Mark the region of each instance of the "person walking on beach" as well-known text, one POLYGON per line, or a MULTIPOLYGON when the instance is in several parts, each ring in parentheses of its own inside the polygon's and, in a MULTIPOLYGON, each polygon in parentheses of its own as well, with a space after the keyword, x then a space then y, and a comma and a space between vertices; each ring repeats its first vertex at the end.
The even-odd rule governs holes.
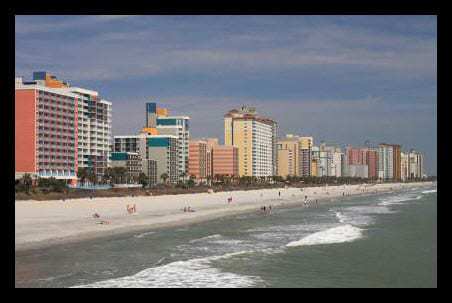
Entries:
POLYGON ((304 205, 306 206, 307 204, 307 195, 305 195, 304 205))
POLYGON ((281 192, 279 190, 278 194, 280 198, 281 196, 281 192))

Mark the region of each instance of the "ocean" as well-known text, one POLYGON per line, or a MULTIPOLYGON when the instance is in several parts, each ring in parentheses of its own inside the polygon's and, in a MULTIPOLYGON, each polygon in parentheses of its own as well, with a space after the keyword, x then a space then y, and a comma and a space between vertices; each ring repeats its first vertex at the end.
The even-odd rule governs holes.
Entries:
POLYGON ((428 188, 416 188, 395 193, 345 198, 307 208, 273 208, 272 213, 267 216, 259 212, 237 215, 186 226, 131 233, 39 249, 16 252, 15 264, 16 274, 15 287, 265 287, 272 288, 295 287, 437 287, 437 198, 436 187, 428 188))

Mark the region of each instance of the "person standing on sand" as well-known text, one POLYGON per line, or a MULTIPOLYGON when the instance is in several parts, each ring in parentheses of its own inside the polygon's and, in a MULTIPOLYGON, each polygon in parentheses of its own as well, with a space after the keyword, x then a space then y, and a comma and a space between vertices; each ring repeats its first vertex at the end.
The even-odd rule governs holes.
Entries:
POLYGON ((279 190, 278 194, 280 198, 281 196, 281 192, 279 190))

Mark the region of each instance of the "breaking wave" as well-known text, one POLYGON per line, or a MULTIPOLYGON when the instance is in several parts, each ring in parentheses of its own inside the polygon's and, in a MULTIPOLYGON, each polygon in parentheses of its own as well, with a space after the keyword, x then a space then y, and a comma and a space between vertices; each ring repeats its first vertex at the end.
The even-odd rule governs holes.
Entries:
POLYGON ((76 288, 169 288, 180 287, 203 288, 222 288, 245 287, 252 287, 263 282, 263 280, 257 276, 240 275, 228 272, 224 272, 212 266, 212 261, 230 258, 240 255, 251 253, 248 251, 239 251, 241 252, 230 253, 219 256, 192 259, 184 261, 177 261, 158 267, 148 268, 134 275, 101 281, 85 285, 73 286, 76 288))
POLYGON ((432 189, 434 190, 427 190, 422 192, 422 194, 435 193, 437 193, 437 189, 432 189))
POLYGON ((351 242, 356 240, 362 238, 362 229, 353 226, 349 224, 345 224, 340 226, 331 228, 326 230, 317 232, 307 236, 297 241, 290 242, 285 246, 290 247, 294 247, 311 245, 333 244, 338 243, 351 242))

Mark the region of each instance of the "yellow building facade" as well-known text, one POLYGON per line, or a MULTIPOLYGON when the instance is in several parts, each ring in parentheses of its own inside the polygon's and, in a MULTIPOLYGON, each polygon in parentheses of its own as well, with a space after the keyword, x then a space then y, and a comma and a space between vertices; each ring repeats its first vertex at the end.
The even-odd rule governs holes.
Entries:
POLYGON ((299 157, 300 143, 297 137, 287 137, 282 139, 278 140, 277 144, 278 158, 278 169, 277 171, 279 176, 285 177, 290 176, 299 176, 299 157))
POLYGON ((224 139, 225 145, 234 146, 238 148, 238 164, 239 176, 271 176, 275 174, 277 170, 276 164, 277 160, 276 139, 276 122, 271 119, 259 116, 255 112, 256 109, 244 106, 239 110, 235 109, 228 112, 224 117, 224 139))

